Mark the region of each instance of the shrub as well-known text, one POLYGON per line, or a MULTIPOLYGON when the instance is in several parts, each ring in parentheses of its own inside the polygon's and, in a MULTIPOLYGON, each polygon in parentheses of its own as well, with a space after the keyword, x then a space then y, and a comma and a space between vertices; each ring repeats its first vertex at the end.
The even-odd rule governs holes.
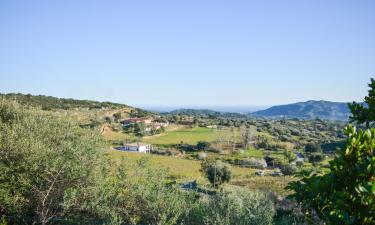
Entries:
POLYGON ((304 162, 302 161, 297 161, 296 164, 297 167, 302 167, 304 164, 304 162))
POLYGON ((231 170, 230 165, 217 160, 218 161, 204 161, 202 164, 202 170, 207 178, 210 182, 214 188, 216 188, 222 184, 229 181, 231 178, 232 174, 231 170))
POLYGON ((316 152, 322 152, 321 146, 319 144, 315 143, 309 143, 305 145, 305 152, 309 153, 316 152))
POLYGON ((210 148, 211 144, 209 142, 205 141, 199 141, 196 146, 198 150, 208 150, 210 148))
POLYGON ((320 153, 312 153, 311 155, 310 153, 308 160, 309 158, 309 162, 314 163, 320 162, 324 160, 324 155, 320 153))
POLYGON ((206 197, 205 199, 201 199, 196 207, 190 212, 189 217, 186 219, 185 224, 228 224, 245 225, 249 224, 266 225, 273 224, 273 218, 275 211, 272 201, 264 194, 258 191, 252 192, 247 189, 238 187, 236 188, 226 188, 221 192, 211 197, 206 197))
POLYGON ((298 169, 295 165, 287 164, 283 164, 285 165, 281 165, 280 168, 281 172, 285 175, 291 175, 295 174, 298 170, 298 169))

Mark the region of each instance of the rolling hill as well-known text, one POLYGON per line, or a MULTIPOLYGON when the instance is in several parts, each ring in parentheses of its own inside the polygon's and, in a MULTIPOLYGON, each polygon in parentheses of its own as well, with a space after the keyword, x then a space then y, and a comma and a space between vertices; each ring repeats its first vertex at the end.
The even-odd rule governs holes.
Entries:
POLYGON ((300 102, 291 104, 275 106, 269 108, 249 114, 256 117, 269 117, 273 118, 284 117, 288 118, 309 119, 317 118, 331 120, 339 120, 344 121, 348 120, 350 113, 346 103, 325 101, 322 100, 318 101, 311 100, 306 102, 300 102))
POLYGON ((4 94, 0 93, 0 99, 13 100, 21 104, 22 105, 26 105, 34 107, 39 107, 43 109, 43 110, 62 109, 86 108, 93 109, 102 109, 100 108, 114 109, 128 107, 127 105, 123 104, 108 102, 103 102, 88 100, 80 100, 68 98, 59 98, 50 96, 40 95, 36 95, 16 93, 12 93, 4 94))

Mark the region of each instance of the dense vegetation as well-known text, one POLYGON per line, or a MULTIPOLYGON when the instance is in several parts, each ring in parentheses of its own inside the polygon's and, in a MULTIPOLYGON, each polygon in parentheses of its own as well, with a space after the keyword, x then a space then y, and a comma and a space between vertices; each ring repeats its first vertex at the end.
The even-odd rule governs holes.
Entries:
POLYGON ((320 174, 314 173, 304 176, 301 180, 290 183, 290 188, 296 192, 291 196, 303 205, 307 211, 313 209, 319 216, 333 224, 375 224, 375 180, 374 182, 375 168, 374 152, 375 146, 375 129, 366 131, 358 130, 350 126, 346 128, 346 133, 349 137, 346 146, 337 152, 337 156, 334 160, 330 162, 330 171, 325 174, 320 174))
POLYGON ((0 94, 0 98, 8 100, 13 100, 18 102, 23 105, 27 105, 35 107, 39 107, 44 110, 61 109, 72 109, 81 108, 96 109, 109 108, 114 109, 122 107, 128 107, 123 104, 114 103, 110 102, 102 102, 86 100, 81 100, 62 98, 58 98, 49 96, 39 95, 38 96, 27 94, 28 95, 17 93, 18 94, 13 93, 9 94, 0 94))

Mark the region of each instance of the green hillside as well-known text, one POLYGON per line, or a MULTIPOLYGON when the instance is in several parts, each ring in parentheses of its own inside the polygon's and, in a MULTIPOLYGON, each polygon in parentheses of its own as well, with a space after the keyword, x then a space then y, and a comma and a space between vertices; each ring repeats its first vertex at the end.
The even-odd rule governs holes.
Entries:
POLYGON ((346 103, 333 102, 327 101, 315 101, 311 100, 309 101, 290 104, 284 105, 274 106, 265 110, 258 111, 250 115, 258 117, 270 117, 274 118, 281 117, 293 118, 306 119, 321 118, 319 119, 336 120, 347 121, 349 117, 350 113, 346 103))
POLYGON ((43 110, 60 109, 88 108, 91 109, 103 109, 101 108, 114 109, 126 107, 128 106, 123 104, 108 102, 103 102, 88 100, 80 100, 68 98, 59 98, 50 96, 40 95, 32 95, 28 94, 14 93, 4 94, 0 93, 0 98, 8 100, 13 100, 23 105, 25 105, 42 108, 43 110))

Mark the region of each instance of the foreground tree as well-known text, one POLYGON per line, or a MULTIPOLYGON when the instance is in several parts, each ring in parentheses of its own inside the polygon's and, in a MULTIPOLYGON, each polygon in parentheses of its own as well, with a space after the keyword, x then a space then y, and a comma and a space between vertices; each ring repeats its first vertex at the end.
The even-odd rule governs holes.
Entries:
POLYGON ((98 134, 81 128, 69 120, 56 118, 38 111, 26 109, 16 105, 0 101, 0 213, 7 216, 11 224, 30 223, 46 224, 65 216, 66 210, 64 203, 67 193, 76 191, 91 186, 96 182, 95 177, 91 175, 100 162, 101 148, 103 142, 98 134))
POLYGON ((295 199, 304 206, 306 210, 312 210, 331 224, 375 224, 375 159, 374 155, 375 145, 375 129, 367 130, 356 130, 353 126, 348 126, 345 130, 345 134, 349 136, 345 148, 338 150, 336 158, 330 162, 330 172, 323 174, 312 174, 304 177, 300 180, 292 183, 288 186, 296 193, 290 196, 295 199))
POLYGON ((364 124, 367 128, 374 127, 375 123, 375 81, 372 77, 369 85, 370 89, 368 92, 368 96, 366 96, 364 100, 364 104, 362 103, 357 103, 355 102, 348 104, 348 106, 352 114, 350 118, 351 123, 352 122, 356 122, 359 124, 364 124))

